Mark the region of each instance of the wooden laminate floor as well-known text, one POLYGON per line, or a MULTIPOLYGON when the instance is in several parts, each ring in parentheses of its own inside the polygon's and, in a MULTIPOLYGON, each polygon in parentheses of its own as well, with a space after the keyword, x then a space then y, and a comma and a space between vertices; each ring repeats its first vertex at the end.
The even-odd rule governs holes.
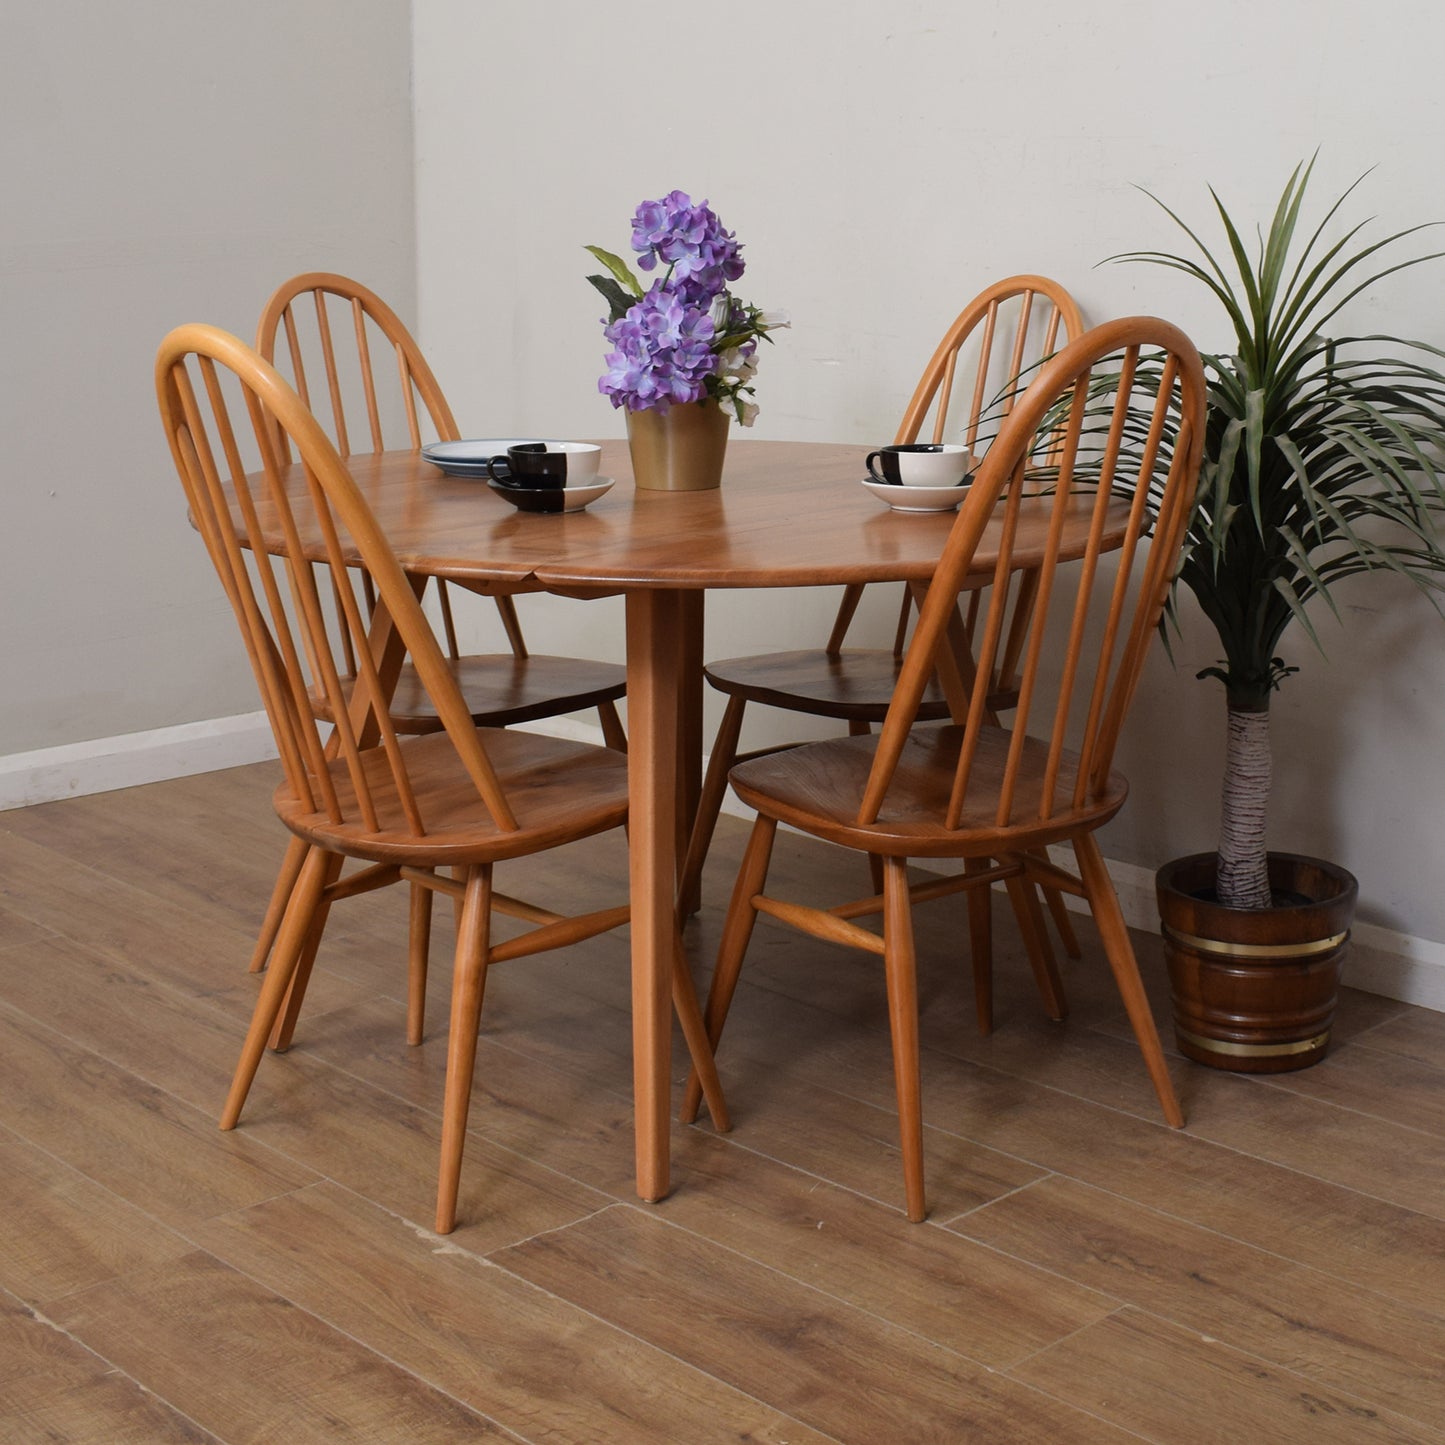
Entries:
MULTIPOLYGON (((981 1040, 972 1022, 960 900, 920 914, 930 1221, 903 1220, 884 1000, 876 961, 760 924, 720 1056, 735 1132, 674 1126, 674 1195, 652 1207, 633 1196, 626 934, 497 970, 488 987, 457 1233, 431 1235, 446 1015, 446 937, 439 918, 427 1042, 409 1050, 403 1038, 405 898, 399 889, 337 907, 292 1052, 265 1058, 240 1129, 224 1136, 215 1123, 257 985, 244 968, 284 837, 269 811, 269 765, 0 813, 0 1441, 237 1441, 948 1442, 1445 1442, 1445 1016, 1350 991, 1330 1058, 1314 1070, 1267 1080, 1226 1077, 1171 1058, 1189 1129, 1165 1128, 1087 923, 1084 960, 1067 967, 1072 1019, 1051 1025, 1035 1001, 1006 907, 998 913, 998 1029, 981 1040)), ((607 840, 511 869, 506 891, 610 900, 626 892, 623 850, 607 840)), ((744 828, 725 819, 691 945, 704 972, 744 828)), ((858 864, 808 841, 782 838, 774 879, 811 890, 858 864)), ((1157 940, 1136 942, 1162 1023, 1157 940)))

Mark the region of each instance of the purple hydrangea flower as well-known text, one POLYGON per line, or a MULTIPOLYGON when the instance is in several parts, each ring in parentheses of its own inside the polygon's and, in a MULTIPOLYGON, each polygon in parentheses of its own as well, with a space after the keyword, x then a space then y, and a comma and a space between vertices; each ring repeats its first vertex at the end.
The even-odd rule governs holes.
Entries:
POLYGON ((742 425, 750 425, 757 413, 751 382, 757 368, 758 343, 770 330, 789 324, 784 313, 766 313, 733 297, 727 287, 744 273, 741 246, 704 201, 695 205, 685 192, 674 191, 659 199, 641 202, 632 219, 631 244, 642 272, 662 271, 650 290, 618 317, 617 308, 639 293, 640 284, 625 261, 598 248, 588 247, 612 275, 588 277, 613 307, 614 322, 604 322, 604 335, 612 347, 597 388, 618 408, 666 411, 670 405, 712 398, 742 425))
POLYGON ((694 205, 686 192, 674 191, 660 200, 642 202, 633 219, 632 248, 639 253, 638 267, 646 272, 655 269, 660 260, 668 266, 668 282, 687 298, 700 304, 721 292, 729 281, 738 279, 745 269, 740 254, 741 248, 733 233, 725 230, 706 202, 694 205))
POLYGON ((607 374, 599 379, 598 390, 610 398, 614 407, 626 406, 629 410, 666 409, 669 404, 698 401, 706 394, 707 379, 717 368, 711 346, 715 328, 710 314, 659 282, 618 321, 605 328, 604 335, 614 348, 606 357, 607 374))

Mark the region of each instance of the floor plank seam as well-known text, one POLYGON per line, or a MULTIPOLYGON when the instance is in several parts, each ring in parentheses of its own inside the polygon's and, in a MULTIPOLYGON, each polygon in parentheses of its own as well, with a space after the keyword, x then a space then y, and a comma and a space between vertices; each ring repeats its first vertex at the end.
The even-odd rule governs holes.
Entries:
MULTIPOLYGON (((1011 1374, 1011 1366, 1009 1371, 998 1372, 1017 1386, 1031 1391, 1087 1418, 1094 1420, 1111 1431, 1143 1442, 1147 1445, 1168 1445, 1175 1437, 1162 1437, 1133 1429, 1110 1417, 1103 1415, 1092 1409, 1042 1386, 1017 1379, 1011 1374)), ((1275 1445, 1285 1445, 1284 1441, 1275 1445)))
MULTIPOLYGON (((467 1403, 435 1381, 390 1355, 336 1321, 242 1267, 228 1260, 183 1230, 177 1230, 178 1236, 186 1241, 194 1252, 205 1256, 223 1268, 247 1280, 266 1295, 285 1301, 289 1307, 317 1322, 373 1359, 382 1361, 420 1384, 430 1391, 449 1400, 472 1416, 497 1428, 521 1445, 532 1445, 531 1441, 495 1418, 467 1403)), ((246 1213, 286 1194, 300 1194, 326 1183, 342 1190, 346 1187, 324 1177, 297 1189, 208 1217, 206 1223, 246 1213)), ((412 1224, 401 1216, 393 1216, 405 1225, 412 1224)), ((472 1253, 457 1248, 456 1253, 472 1253)), ((123 1274, 114 1279, 125 1279, 123 1274)))
POLYGON ((1012 1377, 1015 1370, 1065 1345, 1072 1340, 1127 1312, 1134 1307, 1127 1300, 1120 1300, 1113 1309, 1099 1319, 1089 1321, 1074 1328, 1059 1337, 1024 1354, 997 1372, 1012 1377))
MULTIPOLYGON (((154 989, 176 1001, 179 1010, 199 1009, 211 1019, 232 1029, 238 1054, 245 1035, 244 1024, 238 1024, 234 1011, 204 992, 191 993, 179 988, 165 978, 127 960, 108 957, 88 943, 55 933, 54 938, 59 939, 95 966, 101 968, 124 968, 136 974, 147 988, 154 989)), ((140 1079, 174 1097, 180 1098, 130 1066, 59 1028, 45 1018, 36 1015, 5 999, 0 999, 0 1008, 43 1027, 51 1034, 140 1079)))
MULTIPOLYGON (((626 1090, 598 1080, 595 1071, 589 1071, 580 1064, 574 1068, 566 1068, 517 1045, 515 1032, 510 1033, 499 1027, 490 1027, 484 1013, 478 1041, 525 1061, 531 1066, 544 1068, 562 1078, 585 1081, 594 1091, 601 1091, 631 1111, 631 1075, 626 1074, 626 1090)), ((378 1084, 344 1065, 310 1052, 306 1054, 342 1076, 362 1083, 389 1097, 411 1105, 413 1101, 382 1084, 378 1084)), ((304 1014, 293 1049, 299 1052, 307 1049, 304 1027, 325 1018, 343 1013, 355 1004, 344 1004, 326 1013, 304 1014)), ((397 1037, 401 1039, 406 1007, 406 999, 383 990, 370 995, 370 1001, 396 1005, 398 1022, 397 1037)), ((445 1051, 447 1038, 444 1026, 430 1027, 420 1045, 400 1045, 408 1051, 426 1048, 429 1043, 445 1051)), ((342 974, 332 972, 334 977, 346 977, 342 974)), ((318 960, 317 970, 321 972, 322 966, 318 960)), ((358 980, 348 979, 354 985, 358 980)))
POLYGON ((40 930, 38 936, 0 945, 0 956, 9 955, 22 955, 24 950, 33 948, 37 945, 51 942, 64 937, 55 930, 32 919, 25 919, 27 924, 40 930))
MULTIPOLYGON (((1205 1343, 1221 1345, 1242 1357, 1253 1359, 1267 1369, 1299 1379, 1303 1384, 1328 1389, 1353 1400, 1362 1407, 1396 1418, 1413 1426, 1433 1428, 1430 1422, 1410 1414, 1405 1410, 1376 1405, 1355 1390, 1343 1388, 1328 1377, 1319 1379, 1281 1358, 1272 1358, 1220 1331, 1205 1333, 1187 1319, 1177 1318, 1163 1310, 1118 1295, 1097 1285, 1082 1285, 1106 1299, 1114 1299, 1114 1308, 1100 1320, 1093 1321, 1001 1368, 1002 1373, 1010 1373, 1025 1363, 1062 1345, 1070 1338, 1093 1328, 1125 1311, 1131 1311, 1183 1332, 1205 1343)), ((1081 1287, 1080 1281, 1056 1269, 960 1231, 955 1231, 971 1243, 1056 1279, 1065 1285, 1081 1287)), ((1411 1308, 1363 1286, 1335 1279, 1359 1294, 1369 1294, 1398 1308, 1411 1308)), ((1306 1270, 1333 1279, 1310 1266, 1279 1256, 1274 1256, 1293 1271, 1306 1270)), ((1191 1227, 1226 1240, 1230 1237, 1204 1226, 1191 1223, 1191 1227)), ((952 1223, 940 1227, 952 1230, 952 1223)))
MULTIPOLYGON (((725 1135, 713 1133, 712 1137, 722 1144, 754 1157, 762 1159, 803 1177, 815 1181, 817 1185, 827 1186, 879 1207, 893 1215, 902 1218, 904 1213, 901 1207, 852 1185, 821 1175, 794 1161, 786 1159, 738 1139, 731 1133, 725 1135)), ((700 1122, 687 1127, 703 1128, 700 1122)))
MULTIPOLYGON (((87 860, 34 840, 24 833, 11 832, 6 835, 52 857, 56 874, 73 880, 78 889, 84 882, 76 874, 83 873, 104 881, 108 885, 162 910, 184 911, 184 906, 164 894, 145 888, 131 880, 96 866, 87 860)), ((211 920, 212 925, 236 936, 242 956, 247 958, 255 942, 240 921, 221 923, 211 920)), ((78 947, 100 952, 114 962, 128 964, 129 960, 122 954, 112 955, 88 940, 75 938, 65 932, 63 928, 57 928, 55 932, 78 947)), ((17 911, 17 916, 36 923, 31 914, 17 911)), ((7 895, 0 894, 0 902, 7 895)), ((264 905, 257 915, 259 920, 264 905)))
MULTIPOLYGON (((1273 1377, 1298 1382, 1297 1396, 1304 1401, 1311 1401, 1314 1391, 1324 1389, 1337 1398, 1358 1408, 1359 1413, 1384 1423, 1434 1430, 1430 1422, 1375 1403, 1336 1383, 1333 1379, 1319 1380, 1279 1360, 1272 1359, 1220 1335, 1200 1331, 1196 1326, 1184 1324, 1154 1310, 1124 1301, 1120 1309, 1113 1312, 1106 1319, 1130 1312, 1186 1334, 1201 1344, 1221 1347, 1273 1377)), ((1098 1321, 1079 1329, 1008 1367, 1009 1375, 1021 1365, 1047 1354, 1076 1336, 1104 1322, 1098 1321)), ((1329 1412, 1334 1414, 1334 1405, 1328 1405, 1329 1412)))
MULTIPOLYGON (((956 1347, 931 1338, 917 1329, 890 1318, 867 1306, 832 1291, 724 1242, 659 1213, 655 1216, 659 1222, 702 1242, 711 1248, 732 1256, 789 1282, 810 1294, 817 1296, 882 1326, 885 1330, 905 1336, 953 1358, 994 1374, 1003 1373, 983 1360, 956 1347)), ((647 1217, 654 1217, 638 1206, 625 1203, 619 1207, 635 1210, 647 1217)), ((913 1228, 939 1228, 928 1220, 913 1228)))
MULTIPOLYGON (((925 1044, 922 1050, 925 1059, 930 1052, 975 1069, 1036 1088, 1094 1109, 1129 1120, 1170 1136, 1200 1140, 1200 1136, 1190 1133, 1187 1126, 1179 1130, 1173 1129, 1161 1119, 1150 1118, 1145 1113, 1134 1113, 1130 1109, 1100 1101, 998 1066, 947 1054, 925 1044)), ((1051 1167, 1031 1158, 973 1139, 955 1129, 925 1118, 923 1126, 993 1151, 1047 1172, 1051 1167)), ((880 1111, 896 1119, 896 1110, 843 1088, 835 1088, 834 1092, 851 1101, 880 1111)), ((926 1073, 921 1086, 926 1106, 929 1091, 926 1073)))
MULTIPOLYGON (((1440 1059, 1421 1057, 1414 1053, 1396 1048, 1388 1048, 1371 1043, 1368 1035, 1360 1035, 1351 1039, 1326 1055, 1326 1062, 1350 1050, 1357 1050, 1375 1060, 1389 1060, 1395 1063, 1408 1063, 1414 1067, 1428 1070, 1432 1074, 1445 1074, 1445 1044, 1439 1049, 1440 1059)), ((1387 1020, 1382 1022, 1381 1027, 1397 1021, 1387 1020)))
MULTIPOLYGON (((1287 1255, 1251 1240, 1163 1208, 1146 1200, 1140 1200, 1060 1171, 1053 1171, 1051 1177, 1058 1178, 1131 1207, 1274 1260, 1292 1271, 1303 1271, 1360 1294, 1370 1296, 1389 1306, 1445 1323, 1445 1311, 1431 1312, 1374 1286, 1334 1273, 1316 1264, 1287 1255)), ((987 1209, 994 1200, 939 1226, 1017 1262, 1053 1275, 1072 1284, 1077 1283, 1068 1276, 988 1241, 979 1239, 954 1225, 987 1209)), ((1108 1298, 1112 1291, 1087 1285, 1108 1298)))
MULTIPOLYGON (((149 1078, 127 1064, 88 1044, 52 1027, 46 1021, 0 999, 0 1012, 12 1014, 135 1079, 201 1119, 215 1123, 215 1114, 149 1078)), ((312 1053, 307 1053, 308 1066, 324 1069, 391 1100, 407 1109, 421 1114, 430 1122, 434 1111, 372 1081, 364 1076, 312 1053)), ((488 1144, 568 1182, 607 1196, 607 1190, 533 1158, 514 1147, 486 1134, 475 1120, 468 1125, 467 1136, 485 1140, 488 1144)), ((248 1148, 257 1148, 332 1183, 342 1184, 303 1158, 274 1143, 257 1138, 254 1132, 238 1125, 231 1137, 248 1148)), ((81 1174, 95 1184, 106 1186, 63 1157, 59 1162, 81 1174)), ((178 994, 187 1005, 208 1004, 209 1000, 178 994)), ((24 1139, 24 1133, 12 1123, 6 1125, 24 1139)), ((281 1190, 276 1197, 295 1191, 281 1190)))
MULTIPOLYGON (((491 1262, 510 1278, 567 1307, 626 1338, 673 1361, 677 1365, 715 1383, 772 1414, 795 1423, 820 1439, 839 1445, 847 1445, 846 1441, 830 1434, 789 1410, 754 1393, 742 1385, 669 1350, 622 1324, 596 1312, 585 1305, 512 1271, 504 1263, 491 1262)), ((588 1218, 619 1209, 628 1210, 654 1220, 764 1268, 769 1267, 661 1215, 624 1201, 619 1201, 606 1207, 588 1218)), ((562 1234, 583 1221, 579 1220, 538 1232, 532 1240, 540 1240, 555 1234, 562 1234)), ((779 1271, 769 1270, 783 1278, 793 1279, 779 1271)))
MULTIPOLYGON (((1399 1005, 1396 1011, 1371 1023, 1362 1026, 1345 1041, 1345 1046, 1352 1046, 1356 1044, 1367 1044, 1371 1035, 1381 1030, 1395 1026, 1403 1019, 1407 1019, 1412 1011, 1412 1006, 1402 1001, 1394 1001, 1399 1005)), ((1383 1052, 1395 1053, 1395 1050, 1384 1050, 1383 1052)))
MULTIPOLYGON (((1006 1190, 986 1200, 981 1201, 952 1215, 948 1218, 935 1221, 940 1227, 953 1231, 956 1224, 986 1208, 1004 1202, 1028 1191, 1052 1178, 1060 1177, 1056 1170, 1046 1170, 1043 1174, 1036 1178, 1006 1190)), ((962 1235, 964 1231, 954 1231, 962 1235)))
MULTIPOLYGON (((1225 1143, 1189 1128, 1174 1130, 1162 1121, 1107 1103, 989 1065, 963 1059, 970 1067, 988 1071, 1070 1099, 1089 1108, 1101 1110, 1171 1136, 1192 1141, 1195 1145, 1248 1159, 1387 1206, 1426 1219, 1445 1219, 1445 1199, 1438 1214, 1401 1203, 1384 1195, 1373 1193, 1358 1186, 1329 1178, 1301 1166, 1270 1158, 1251 1149, 1225 1143)), ((965 1142, 1001 1153, 1009 1153, 942 1124, 926 1119, 924 1129, 933 1129, 965 1142)), ((1011 1155, 1020 1162, 1042 1170, 1059 1173, 1071 1178, 1075 1176, 1026 1155, 1011 1155)), ((892 1114, 886 1107, 845 1089, 837 1089, 838 1093, 854 1102, 892 1114)), ((925 1077, 924 1096, 926 1102, 928 1085, 925 1077)), ((1437 1136, 1426 1133, 1424 1137, 1434 1140, 1437 1136)))
MULTIPOLYGON (((608 1198, 609 1203, 626 1201, 606 1186, 566 1172, 485 1131, 485 1110, 477 1111, 475 1101, 469 1114, 466 1135, 468 1139, 476 1139, 514 1158, 525 1160, 531 1167, 545 1171, 556 1178, 581 1187, 608 1198)), ((316 1065, 378 1094, 410 1110, 420 1112, 429 1123, 435 1120, 439 1130, 439 1110, 420 1104, 389 1088, 330 1060, 312 1054, 307 1056, 316 1065)), ((283 1157, 305 1168, 315 1171, 315 1166, 293 1156, 275 1146, 269 1146, 283 1157)), ((618 1095, 619 1101, 630 1106, 630 1100, 618 1095)), ((342 1181, 330 1180, 343 1187, 342 1181)))
MULTIPOLYGON (((1419 1135, 1433 1143, 1445 1138, 1445 1130, 1412 1124, 1402 1118, 1352 1106, 1334 1099, 1324 1099, 1302 1088, 1290 1087, 1287 1075, 1281 1075, 1278 1082, 1273 1076, 1261 1076, 1261 1081, 1271 1090, 1327 1108, 1375 1123, 1381 1123, 1419 1135)), ((1443 1095, 1445 1095, 1445 1071, 1442 1071, 1440 1083, 1443 1095)))
POLYGON ((1333 1179, 1297 1164, 1274 1159, 1255 1151, 1223 1143, 1197 1134, 1190 1136, 1202 1144, 1280 1171, 1331 1189, 1335 1189, 1417 1218, 1437 1222, 1445 1222, 1445 1198, 1442 1198, 1439 1212, 1433 1212, 1400 1202, 1384 1194, 1373 1193, 1356 1185, 1333 1179))
MULTIPOLYGON (((122 1205, 125 1210, 141 1217, 149 1226, 193 1247, 198 1247, 186 1232, 169 1223, 119 1192, 103 1180, 96 1178, 71 1161, 55 1153, 40 1142, 16 1131, 16 1139, 52 1164, 84 1181, 96 1190, 122 1205)), ((94 1287, 93 1281, 49 1296, 52 1301, 65 1300, 94 1287)), ((113 1280, 123 1280, 133 1271, 122 1271, 109 1276, 113 1280)), ((25 1301, 29 1307, 38 1308, 37 1302, 25 1301)), ((16 1294, 17 1299, 25 1298, 16 1294)))
POLYGON ((1334 1395, 1351 1402, 1371 1418, 1427 1429, 1434 1429, 1430 1422, 1367 1399, 1352 1389, 1340 1385, 1333 1379, 1319 1379, 1281 1360, 1262 1355, 1255 1349, 1242 1345, 1220 1335, 1202 1332, 1197 1327, 1181 1323, 1152 1309, 1139 1305, 1126 1305, 1138 1314, 1173 1328, 1182 1330, 1202 1343, 1221 1346, 1264 1370, 1300 1382, 1300 1397, 1308 1399, 1311 1389, 1325 1389, 1334 1395))
POLYGON ((23 1311, 40 1325, 84 1351, 91 1358, 103 1365, 107 1373, 124 1380, 136 1388, 139 1393, 157 1401, 178 1418, 191 1425, 202 1434, 224 1445, 224 1437, 218 1435, 175 1404, 90 1345, 83 1338, 43 1313, 40 1309, 0 1285, 0 1293, 14 1300, 23 1311))
MULTIPOLYGON (((43 1020, 0 999, 0 1010, 12 1013, 85 1052, 153 1088, 186 1110, 212 1122, 215 1118, 210 1111, 149 1078, 125 1063, 51 1026, 43 1020)), ((305 1052, 308 1064, 335 1074, 423 1116, 430 1122, 434 1111, 350 1069, 311 1052, 305 1052)), ((484 1127, 485 1120, 473 1115, 467 1133, 506 1153, 569 1183, 579 1185, 605 1196, 610 1195, 608 1190, 536 1159, 517 1148, 486 1133, 484 1127)), ((253 1132, 239 1129, 233 1133, 238 1142, 244 1139, 246 1148, 257 1148, 341 1187, 346 1187, 303 1158, 279 1145, 257 1138, 253 1132)), ((203 1006, 214 1016, 233 1023, 231 1014, 203 995, 188 995, 159 979, 151 982, 175 995, 188 1007, 203 1006)), ((499 1039, 493 1039, 497 1046, 534 1065, 537 1061, 499 1039)), ((630 1102, 628 1096, 601 1086, 625 1108, 630 1102)), ((244 1030, 237 1028, 237 1050, 244 1030)), ((304 1038, 296 1047, 301 1051, 305 1049, 304 1038)), ((60 1160, 69 1167, 76 1168, 69 1161, 60 1160)), ((277 1197, 293 1191, 281 1190, 277 1197)), ((325 1015, 312 1015, 313 1021, 325 1015)), ((553 1070, 567 1076, 566 1071, 553 1070)))
MULTIPOLYGON (((228 1132, 238 1144, 244 1142, 244 1148, 257 1148, 306 1170, 319 1178, 327 1178, 313 1166, 254 1136, 254 1132, 220 1131, 216 1123, 217 1115, 138 1072, 134 1068, 87 1044, 53 1028, 42 1019, 17 1008, 0 998, 0 1013, 11 1013, 57 1038, 61 1039, 70 1047, 88 1054, 101 1062, 137 1081, 180 1108, 217 1127, 217 1132, 228 1132)), ((78 1167, 74 1162, 59 1156, 51 1156, 102 1188, 108 1188, 103 1182, 78 1167)), ((28 1142, 32 1142, 15 1122, 7 1122, 5 1125, 28 1142)), ((282 1189, 277 1197, 291 1191, 282 1189)), ((315 1060, 324 1067, 324 1060, 315 1060)))
MULTIPOLYGON (((622 1205, 623 1201, 610 1197, 605 1203, 565 1223, 551 1226, 495 1246, 485 1253, 465 1251, 492 1268, 499 1269, 513 1278, 521 1278, 493 1257, 507 1250, 516 1249, 585 1224, 622 1205)), ((431 1235, 440 1242, 446 1242, 446 1236, 431 1235)))

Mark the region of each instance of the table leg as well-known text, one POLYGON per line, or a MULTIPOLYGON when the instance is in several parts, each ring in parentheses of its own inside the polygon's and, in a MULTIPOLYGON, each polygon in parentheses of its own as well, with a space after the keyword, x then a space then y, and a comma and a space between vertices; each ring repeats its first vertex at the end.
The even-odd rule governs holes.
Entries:
MULTIPOLYGON (((679 634, 677 639, 678 715, 677 783, 678 793, 676 857, 679 873, 685 858, 695 822, 701 792, 703 740, 704 593, 700 590, 677 594, 681 609, 679 634)), ((698 898, 680 899, 683 918, 698 910, 698 898)))
POLYGON ((687 616, 685 594, 652 589, 629 592, 626 599, 626 638, 629 730, 630 870, 635 1133, 637 1193, 647 1201, 662 1199, 669 1189, 671 968, 676 936, 674 901, 679 802, 680 667, 687 616))

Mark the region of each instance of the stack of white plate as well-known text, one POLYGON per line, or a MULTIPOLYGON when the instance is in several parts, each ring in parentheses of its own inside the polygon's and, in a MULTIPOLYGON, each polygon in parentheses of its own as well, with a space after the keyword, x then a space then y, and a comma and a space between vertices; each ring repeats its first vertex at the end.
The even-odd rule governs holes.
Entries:
POLYGON ((488 461, 497 457, 504 466, 508 448, 541 438, 492 438, 431 443, 421 449, 423 457, 451 476, 486 479, 489 475, 487 468, 488 461))

